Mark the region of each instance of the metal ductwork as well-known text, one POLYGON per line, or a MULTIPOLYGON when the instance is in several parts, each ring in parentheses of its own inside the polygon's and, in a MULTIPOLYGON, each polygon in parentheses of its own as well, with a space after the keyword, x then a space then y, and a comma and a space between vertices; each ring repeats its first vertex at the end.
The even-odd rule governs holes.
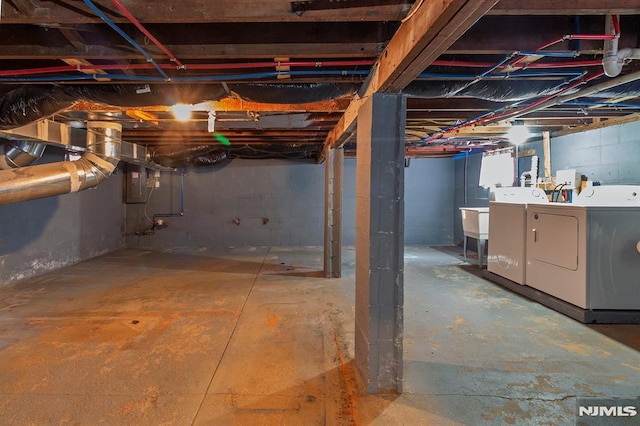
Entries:
POLYGON ((41 143, 32 141, 22 141, 18 142, 14 142, 4 145, 4 154, 0 156, 0 169, 5 170, 19 168, 27 166, 31 164, 36 160, 41 157, 46 147, 45 143, 41 143))
POLYGON ((95 187, 108 178, 115 169, 120 159, 122 126, 118 123, 108 122, 88 122, 87 129, 86 151, 79 160, 24 167, 0 171, 0 205, 8 204, 74 192, 95 187))

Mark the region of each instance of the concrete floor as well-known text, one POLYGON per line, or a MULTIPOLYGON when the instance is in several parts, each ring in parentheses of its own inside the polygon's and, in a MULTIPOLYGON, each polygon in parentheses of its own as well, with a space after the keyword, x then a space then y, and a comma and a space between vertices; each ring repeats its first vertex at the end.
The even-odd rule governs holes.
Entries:
POLYGON ((321 274, 322 248, 256 248, 181 250, 167 253, 126 249, 0 290, 0 425, 76 424, 195 425, 259 424, 325 425, 575 424, 576 396, 637 397, 640 393, 640 325, 586 326, 511 293, 477 276, 477 268, 464 263, 456 252, 423 247, 406 248, 405 297, 405 379, 403 395, 372 396, 364 394, 352 361, 353 347, 354 251, 344 251, 344 279, 324 279, 321 274))

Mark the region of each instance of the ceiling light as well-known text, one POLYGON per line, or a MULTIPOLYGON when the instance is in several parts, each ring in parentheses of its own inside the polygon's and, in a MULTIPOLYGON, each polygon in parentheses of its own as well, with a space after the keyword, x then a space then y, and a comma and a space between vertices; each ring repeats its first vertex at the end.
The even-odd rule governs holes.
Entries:
POLYGON ((186 104, 175 104, 172 108, 173 113, 175 117, 178 121, 188 121, 191 117, 191 112, 194 106, 186 104))
POLYGON ((515 145, 519 145, 525 142, 531 135, 527 127, 523 123, 522 121, 514 121, 511 128, 507 131, 507 136, 511 143, 515 145))

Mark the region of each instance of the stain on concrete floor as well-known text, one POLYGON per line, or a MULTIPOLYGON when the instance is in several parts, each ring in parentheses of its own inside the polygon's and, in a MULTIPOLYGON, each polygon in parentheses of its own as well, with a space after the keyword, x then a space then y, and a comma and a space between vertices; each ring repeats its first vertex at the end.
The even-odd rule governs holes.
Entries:
POLYGON ((216 249, 201 247, 196 250, 177 249, 170 253, 126 249, 0 290, 0 424, 262 425, 549 424, 574 424, 576 399, 581 396, 637 397, 640 392, 640 355, 637 348, 640 326, 588 327, 500 288, 478 276, 456 253, 424 247, 408 247, 405 280, 404 394, 400 395, 366 395, 353 361, 354 249, 344 249, 343 279, 321 278, 322 248, 248 248, 216 249))

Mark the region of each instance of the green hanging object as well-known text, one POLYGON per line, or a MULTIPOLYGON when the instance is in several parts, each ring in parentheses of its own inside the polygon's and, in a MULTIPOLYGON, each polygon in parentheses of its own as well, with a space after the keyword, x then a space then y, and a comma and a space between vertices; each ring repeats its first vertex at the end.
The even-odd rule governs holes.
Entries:
POLYGON ((231 143, 227 137, 219 133, 213 133, 214 137, 223 145, 226 146, 230 146, 231 144, 231 143))

